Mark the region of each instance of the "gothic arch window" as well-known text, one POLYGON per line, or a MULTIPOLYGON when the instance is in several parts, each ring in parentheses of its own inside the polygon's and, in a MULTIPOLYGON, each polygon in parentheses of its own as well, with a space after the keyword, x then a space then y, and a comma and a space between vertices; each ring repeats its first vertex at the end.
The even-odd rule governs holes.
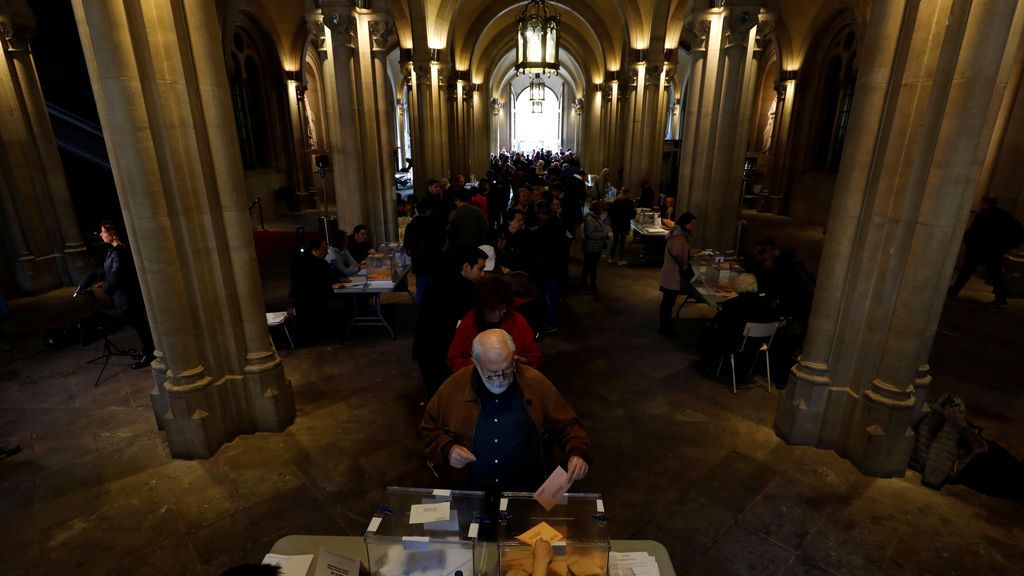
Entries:
POLYGON ((812 140, 809 170, 819 172, 838 173, 852 104, 857 75, 856 59, 857 55, 857 36, 853 25, 843 25, 832 34, 823 52, 821 73, 819 79, 819 96, 815 125, 811 136, 812 140))
POLYGON ((225 54, 230 91, 243 166, 246 170, 274 167, 275 161, 272 130, 274 99, 269 90, 274 84, 275 70, 267 65, 252 34, 242 25, 234 25, 226 38, 225 54))

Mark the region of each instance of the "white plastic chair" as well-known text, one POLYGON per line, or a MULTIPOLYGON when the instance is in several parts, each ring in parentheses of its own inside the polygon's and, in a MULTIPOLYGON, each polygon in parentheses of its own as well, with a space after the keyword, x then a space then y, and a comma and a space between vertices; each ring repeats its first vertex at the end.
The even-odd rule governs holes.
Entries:
MULTIPOLYGON (((770 365, 769 350, 780 322, 760 323, 747 322, 743 331, 743 338, 739 346, 734 350, 730 352, 729 357, 732 375, 732 390, 735 395, 737 390, 735 363, 735 354, 745 352, 748 339, 767 339, 758 350, 758 355, 763 351, 765 355, 768 392, 772 392, 772 386, 770 378, 770 365)), ((756 355, 748 372, 748 376, 753 370, 756 360, 756 355)), ((720 373, 724 357, 719 361, 718 373, 720 373)))
POLYGON ((296 349, 294 343, 290 334, 286 323, 290 316, 287 311, 283 311, 279 312, 270 312, 266 313, 266 317, 268 328, 281 327, 283 330, 292 349, 296 349))

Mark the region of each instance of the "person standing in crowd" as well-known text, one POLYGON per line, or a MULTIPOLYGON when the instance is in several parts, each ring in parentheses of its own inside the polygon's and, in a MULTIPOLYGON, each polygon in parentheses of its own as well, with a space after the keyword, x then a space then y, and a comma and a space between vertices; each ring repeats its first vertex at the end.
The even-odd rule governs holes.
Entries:
POLYGON ((432 280, 439 271, 443 262, 443 249, 445 241, 444 223, 441 219, 438 209, 440 205, 440 197, 428 193, 418 204, 418 214, 407 227, 404 247, 412 262, 411 270, 415 277, 416 292, 415 301, 417 310, 421 309, 423 296, 432 280))
POLYGON ((500 231, 497 246, 497 256, 499 265, 509 270, 524 272, 532 276, 536 270, 537 253, 533 237, 533 232, 526 227, 526 214, 517 208, 513 208, 508 211, 505 223, 500 231))
POLYGON ((655 201, 655 192, 653 188, 645 178, 640 181, 640 195, 638 201, 638 207, 645 208, 653 208, 655 201))
POLYGON ((660 289, 663 295, 659 310, 659 333, 666 338, 677 338, 672 323, 672 314, 676 299, 681 291, 690 289, 689 283, 694 275, 689 263, 690 242, 692 231, 697 227, 697 219, 692 213, 686 212, 678 219, 674 229, 677 233, 671 235, 667 238, 660 278, 660 289))
POLYGON ((504 277, 493 275, 487 275, 480 278, 474 286, 474 307, 461 319, 447 354, 447 367, 453 372, 472 364, 471 347, 476 336, 483 331, 494 328, 500 328, 512 336, 516 349, 516 361, 539 369, 543 363, 543 356, 535 340, 533 332, 525 318, 514 309, 514 290, 510 282, 504 277))
POLYGON ((605 205, 601 200, 590 203, 590 209, 584 220, 583 260, 582 279, 581 283, 583 291, 598 291, 596 282, 598 265, 601 253, 608 241, 610 231, 603 221, 601 216, 605 205))
POLYGON ((448 248, 457 250, 475 247, 485 242, 488 230, 482 211, 476 206, 470 203, 470 192, 464 188, 460 188, 456 193, 455 198, 456 208, 449 217, 448 226, 448 248))
POLYGON ((545 201, 537 203, 536 209, 540 224, 535 233, 538 248, 537 284, 543 291, 547 310, 546 323, 540 332, 546 334, 556 331, 558 327, 558 306, 563 289, 564 277, 567 272, 569 263, 569 254, 572 238, 560 216, 556 213, 557 199, 549 203, 545 201))
POLYGON ((987 195, 982 197, 979 212, 963 237, 966 248, 964 260, 954 284, 948 289, 948 296, 953 297, 958 295, 978 267, 984 267, 993 286, 994 299, 989 305, 995 307, 1005 307, 1007 303, 1006 287, 1002 269, 1004 254, 1024 242, 1024 229, 1019 221, 1015 220, 1010 214, 998 207, 998 200, 996 196, 987 195))
POLYGON ((476 246, 467 249, 450 252, 442 269, 426 289, 416 323, 412 354, 420 368, 427 390, 428 398, 432 396, 449 375, 446 362, 448 348, 454 336, 457 323, 473 307, 473 286, 483 276, 489 255, 476 246))
POLYGON ((625 242, 630 230, 630 223, 636 216, 636 208, 631 196, 631 190, 627 187, 623 187, 609 207, 608 215, 613 236, 609 262, 617 261, 618 265, 622 266, 626 264, 625 255, 626 255, 625 242))
POLYGON ((104 274, 102 289, 112 300, 115 308, 133 327, 139 336, 142 346, 132 365, 132 369, 140 369, 148 366, 153 362, 155 347, 147 316, 136 269, 130 248, 121 238, 117 226, 110 220, 101 221, 99 236, 108 247, 103 266, 104 274))
POLYGON ((535 491, 556 466, 564 465, 570 483, 585 477, 589 471, 591 443, 575 412, 550 381, 534 368, 515 362, 516 348, 511 336, 499 329, 490 329, 478 335, 472 343, 472 365, 460 369, 445 382, 429 402, 419 429, 428 461, 447 488, 466 488, 486 491, 492 499, 504 491, 535 491), (555 452, 565 459, 560 462, 550 461, 555 452))

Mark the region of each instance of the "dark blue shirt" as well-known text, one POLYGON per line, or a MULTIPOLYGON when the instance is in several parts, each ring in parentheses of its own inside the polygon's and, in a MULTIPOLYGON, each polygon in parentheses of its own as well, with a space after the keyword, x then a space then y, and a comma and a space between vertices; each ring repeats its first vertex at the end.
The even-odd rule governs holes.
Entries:
POLYGON ((531 454, 535 441, 535 428, 526 408, 518 385, 514 383, 500 395, 493 395, 478 379, 478 396, 481 410, 475 429, 472 450, 477 460, 469 465, 470 484, 473 489, 489 491, 533 491, 538 488, 542 480, 540 471, 531 469, 531 454))

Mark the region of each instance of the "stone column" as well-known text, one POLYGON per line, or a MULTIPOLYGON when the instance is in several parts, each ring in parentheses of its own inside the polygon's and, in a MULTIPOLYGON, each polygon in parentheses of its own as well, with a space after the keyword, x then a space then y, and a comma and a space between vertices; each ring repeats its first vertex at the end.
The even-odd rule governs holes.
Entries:
POLYGON ((415 75, 413 103, 416 109, 415 121, 413 125, 413 155, 416 168, 415 173, 416 190, 420 194, 425 188, 426 179, 447 177, 451 176, 449 162, 446 91, 448 67, 439 62, 419 57, 414 54, 413 70, 415 75))
POLYGON ((239 433, 283 430, 295 417, 291 389, 267 333, 244 192, 240 156, 234 134, 215 8, 200 0, 186 0, 177 4, 126 4, 113 0, 75 0, 73 4, 148 314, 157 347, 157 360, 153 365, 156 388, 152 397, 158 425, 165 430, 172 456, 183 458, 205 458, 239 433))
POLYGON ((362 165, 360 161, 361 139, 358 128, 359 113, 356 103, 354 85, 354 38, 356 21, 351 12, 351 6, 344 3, 340 6, 324 7, 323 23, 330 31, 329 44, 330 54, 326 68, 333 79, 333 85, 325 86, 324 94, 333 96, 330 100, 331 106, 327 106, 330 123, 330 154, 339 225, 344 229, 350 231, 357 225, 365 221, 369 213, 363 194, 362 165))
POLYGON ((694 50, 694 67, 690 79, 691 90, 684 125, 684 156, 690 156, 681 163, 678 206, 694 213, 700 221, 696 234, 698 245, 721 250, 733 249, 740 202, 743 156, 750 124, 751 101, 753 89, 752 75, 755 34, 767 34, 773 25, 773 15, 764 12, 758 0, 730 3, 725 7, 693 12, 687 18, 686 30, 694 50))
POLYGON ((948 1, 925 4, 894 2, 877 6, 870 20, 848 144, 838 179, 823 262, 834 262, 821 276, 803 356, 780 403, 775 429, 788 441, 834 448, 869 475, 902 475, 914 442, 911 426, 929 377, 920 371, 939 319, 934 309, 945 296, 950 255, 959 249, 960 234, 974 194, 969 184, 974 165, 983 160, 993 128, 985 121, 1017 2, 980 0, 970 3, 948 1))
MULTIPOLYGON (((398 232, 395 197, 394 170, 392 156, 393 140, 390 117, 390 103, 395 97, 387 77, 387 50, 393 31, 393 24, 382 15, 376 15, 369 22, 369 35, 371 44, 374 92, 373 107, 376 115, 377 153, 377 170, 380 176, 378 192, 382 209, 378 219, 380 223, 378 239, 389 242, 397 242, 398 232)), ((369 112, 370 106, 363 106, 369 112)))
POLYGON ((37 74, 28 38, 32 35, 32 28, 26 27, 18 32, 26 37, 19 40, 11 27, 3 34, 15 79, 14 86, 20 93, 20 97, 31 132, 46 194, 38 199, 52 215, 51 242, 65 284, 77 284, 94 265, 88 257, 81 236, 65 177, 53 130, 46 109, 45 100, 37 74))
MULTIPOLYGON (((32 108, 41 104, 41 93, 25 86, 24 57, 31 58, 27 38, 34 23, 27 8, 23 6, 17 11, 0 13, 0 47, 4 51, 0 63, 0 131, 0 167, 7 185, 7 202, 6 216, 10 220, 15 239, 9 258, 13 265, 19 289, 30 294, 40 293, 60 287, 63 283, 55 252, 62 247, 62 242, 53 238, 60 231, 49 201, 50 192, 44 161, 40 156, 33 123, 32 108), (27 101, 36 96, 40 101, 27 101)), ((34 71, 28 80, 35 80, 34 71)), ((54 159, 59 164, 59 156, 54 159)))

